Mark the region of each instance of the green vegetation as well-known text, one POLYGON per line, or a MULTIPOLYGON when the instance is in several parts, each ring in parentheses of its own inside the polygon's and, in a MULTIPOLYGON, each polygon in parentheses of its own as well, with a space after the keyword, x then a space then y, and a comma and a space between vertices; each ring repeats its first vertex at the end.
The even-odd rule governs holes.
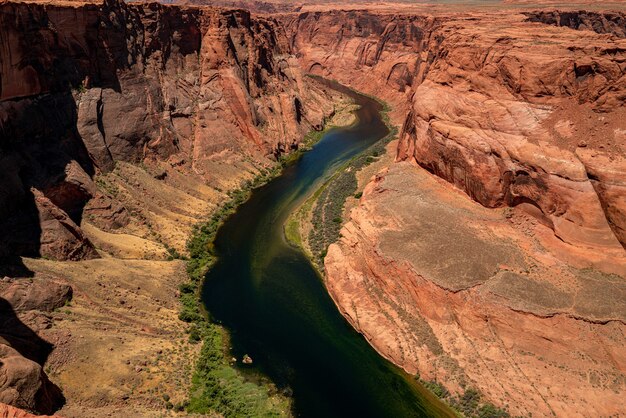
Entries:
MULTIPOLYGON (((397 136, 397 129, 391 126, 384 112, 383 117, 390 130, 389 134, 349 161, 318 190, 315 195, 315 205, 313 209, 311 221, 316 227, 310 230, 308 243, 313 255, 313 260, 320 269, 323 264, 323 259, 327 252, 328 246, 339 239, 342 222, 343 209, 347 198, 351 196, 358 198, 362 197, 362 192, 356 193, 358 183, 357 182, 356 174, 359 170, 375 161, 377 157, 385 152, 385 146, 397 136)), ((288 225, 289 229, 293 227, 288 225)))
POLYGON ((86 85, 85 87, 84 82, 82 82, 75 86, 72 86, 70 82, 70 86, 71 90, 77 93, 81 94, 86 92, 87 90, 86 85))
POLYGON ((289 402, 286 398, 276 395, 274 387, 263 387, 251 382, 247 382, 225 359, 224 346, 224 330, 216 325, 210 324, 203 329, 204 342, 195 372, 192 379, 192 387, 190 399, 186 408, 188 412, 199 413, 207 413, 211 411, 216 411, 227 417, 277 417, 287 415, 289 410, 289 402))
MULTIPOLYGON (((311 223, 316 227, 311 229, 307 240, 309 248, 312 254, 308 254, 317 268, 322 271, 323 260, 327 253, 328 246, 339 239, 341 227, 343 222, 342 216, 345 202, 348 197, 353 196, 358 199, 362 196, 362 192, 356 192, 358 184, 356 174, 359 170, 377 160, 379 156, 384 154, 386 145, 397 136, 397 128, 392 125, 389 119, 388 113, 390 109, 389 105, 376 97, 349 89, 354 92, 369 97, 382 105, 381 115, 382 119, 389 129, 389 134, 346 163, 328 180, 297 210, 290 217, 285 226, 285 234, 288 241, 308 252, 303 244, 300 229, 300 225, 312 210, 311 223)), ((324 80, 319 76, 307 75, 312 78, 324 80)), ((325 132, 319 132, 318 140, 325 132)))
POLYGON ((187 245, 189 256, 187 264, 188 281, 179 286, 181 307, 179 314, 181 320, 190 323, 189 331, 189 342, 203 342, 199 358, 193 375, 189 400, 185 407, 188 412, 201 413, 217 412, 227 417, 262 416, 285 416, 289 410, 289 400, 275 393, 275 389, 269 385, 263 386, 248 382, 244 378, 230 363, 225 341, 226 331, 220 326, 211 322, 201 307, 199 292, 206 273, 215 261, 212 251, 212 245, 219 227, 224 220, 235 211, 237 207, 248 199, 251 190, 265 183, 280 173, 282 167, 278 166, 269 170, 265 170, 253 180, 244 183, 241 189, 229 193, 230 199, 219 208, 208 221, 196 226, 187 245))
POLYGON ((118 196, 119 192, 118 186, 112 182, 105 176, 99 176, 95 178, 96 186, 102 191, 109 196, 114 198, 118 196))
POLYGON ((303 246, 302 240, 300 232, 300 216, 293 216, 288 219, 288 221, 285 225, 285 234, 287 241, 299 247, 303 246))
POLYGON ((458 396, 452 395, 442 384, 437 381, 426 381, 416 377, 419 382, 436 396, 441 399, 453 408, 459 415, 470 418, 509 418, 510 414, 506 410, 499 408, 488 402, 481 402, 481 395, 475 388, 465 388, 464 393, 458 396))
POLYGON ((176 259, 185 260, 186 258, 178 252, 175 248, 171 247, 165 243, 163 244, 168 254, 167 260, 170 261, 176 259))
MULTIPOLYGON (((323 136, 324 131, 312 131, 304 138, 304 146, 297 151, 285 156, 280 157, 276 166, 264 171, 252 180, 244 183, 240 189, 229 193, 230 200, 217 209, 208 221, 196 225, 187 244, 189 256, 187 263, 188 282, 181 284, 179 288, 181 305, 179 316, 181 320, 190 323, 189 331, 189 341, 193 343, 202 341, 202 347, 192 379, 189 401, 180 407, 191 413, 202 413, 217 412, 227 417, 245 417, 249 416, 262 417, 284 416, 288 415, 290 408, 288 399, 278 394, 273 386, 269 384, 261 385, 249 382, 230 364, 228 352, 225 342, 227 335, 225 329, 209 320, 201 305, 199 294, 204 277, 215 261, 212 251, 212 246, 219 227, 235 211, 237 207, 246 201, 253 189, 259 187, 280 174, 283 168, 295 161, 308 149, 323 136)), ((173 249, 167 248, 170 258, 183 258, 173 249)))

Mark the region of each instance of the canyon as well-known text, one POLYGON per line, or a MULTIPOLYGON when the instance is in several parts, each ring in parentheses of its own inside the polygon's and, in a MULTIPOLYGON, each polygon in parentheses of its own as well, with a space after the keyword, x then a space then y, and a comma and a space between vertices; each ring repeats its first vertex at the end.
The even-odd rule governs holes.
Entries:
POLYGON ((200 347, 187 340, 188 326, 177 318, 179 284, 185 281, 185 244, 196 223, 207 217, 236 190, 272 168, 280 158, 301 148, 309 130, 320 130, 351 105, 349 99, 305 74, 321 75, 386 101, 391 123, 400 131, 386 154, 358 175, 362 197, 348 200, 339 241, 329 247, 324 263, 325 284, 340 311, 380 354, 425 382, 435 382, 453 395, 474 387, 485 400, 517 416, 621 416, 626 388, 626 17, 625 11, 536 10, 525 7, 503 10, 417 5, 308 4, 300 8, 274 2, 255 2, 256 14, 238 9, 105 1, 101 3, 0 1, 0 168, 4 174, 0 185, 0 292, 2 305, 0 402, 34 412, 66 416, 159 415, 167 405, 184 403, 200 347))
POLYGON ((488 18, 472 12, 455 16, 376 16, 369 13, 335 12, 301 15, 287 23, 305 68, 381 97, 392 105, 392 120, 402 127, 395 153, 396 160, 363 184, 362 198, 348 214, 339 242, 330 246, 325 261, 326 285, 341 310, 384 356, 425 380, 435 382, 456 393, 473 386, 498 406, 507 405, 512 415, 610 416, 623 414, 624 378, 624 276, 626 269, 624 246, 624 151, 625 91, 623 14, 563 13, 554 12, 492 13, 488 18))
POLYGON ((134 416, 165 411, 166 401, 179 404, 187 398, 192 370, 201 347, 188 341, 189 325, 179 320, 179 285, 187 280, 183 255, 193 226, 210 215, 236 189, 276 164, 276 158, 298 148, 307 132, 320 128, 342 105, 343 97, 303 76, 274 20, 252 17, 245 11, 168 7, 152 4, 134 6, 115 1, 98 4, 92 3, 48 4, 3 2, 0 6, 0 125, 2 181, 0 192, 2 276, 22 278, 25 299, 42 291, 27 290, 41 282, 60 283, 73 289, 73 297, 53 306, 34 304, 24 313, 3 291, 2 298, 22 327, 3 326, 2 401, 34 412, 52 413, 62 404, 61 416, 105 416, 114 412, 134 416), (45 354, 34 358, 10 336, 22 328, 39 334, 45 354))

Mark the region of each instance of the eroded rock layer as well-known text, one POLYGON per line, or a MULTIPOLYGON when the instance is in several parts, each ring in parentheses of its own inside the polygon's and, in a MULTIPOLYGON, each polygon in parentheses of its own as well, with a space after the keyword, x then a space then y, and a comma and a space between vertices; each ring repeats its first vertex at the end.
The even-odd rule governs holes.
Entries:
POLYGON ((187 338, 188 325, 178 319, 178 285, 187 279, 183 263, 180 259, 193 227, 229 198, 228 193, 276 164, 277 158, 298 148, 307 131, 321 128, 344 98, 303 75, 280 26, 271 18, 258 18, 245 11, 109 2, 99 3, 0 3, 0 172, 0 273, 19 279, 6 286, 0 283, 3 320, 0 324, 0 401, 37 413, 53 413, 64 401, 55 381, 68 399, 61 416, 155 416, 166 410, 166 400, 182 405, 188 393, 192 368, 200 348, 187 338), (56 277, 78 289, 73 307, 56 303, 56 277))
POLYGON ((6 278, 0 279, 0 402, 35 412, 51 413, 61 406, 64 400, 61 390, 49 380, 42 368, 53 346, 39 336, 41 332, 51 326, 50 312, 67 304, 72 298, 72 288, 55 277, 41 277, 36 280, 30 279, 17 280, 6 278))
POLYGON ((626 273, 625 198, 626 44, 623 39, 623 13, 461 13, 453 15, 382 15, 364 11, 336 11, 285 16, 285 25, 304 68, 341 81, 393 103, 392 121, 402 126, 396 153, 398 161, 367 185, 359 205, 349 213, 338 244, 331 246, 325 259, 327 285, 339 308, 385 357, 427 380, 436 380, 459 394, 468 387, 478 388, 488 400, 516 415, 605 416, 625 413, 620 399, 626 391, 624 284, 626 273), (448 182, 435 181, 428 172, 448 182))
POLYGON ((423 170, 404 162, 394 164, 368 184, 358 207, 352 211, 338 244, 331 245, 325 260, 328 289, 344 314, 384 356, 425 380, 439 382, 455 393, 462 393, 468 387, 476 388, 491 402, 508 410, 512 415, 567 416, 609 416, 623 412, 621 400, 626 390, 624 379, 624 345, 626 338, 624 262, 610 257, 594 256, 593 262, 621 270, 621 275, 590 268, 589 255, 574 252, 577 262, 559 258, 573 250, 560 241, 554 241, 548 229, 519 210, 507 215, 482 207, 423 170))
MULTIPOLYGON (((11 319, 54 341, 57 347, 48 361, 70 400, 63 413, 73 416, 119 413, 142 416, 164 408, 153 395, 165 391, 182 403, 188 382, 178 374, 198 351, 177 352, 176 344, 188 345, 182 324, 176 320, 176 288, 185 275, 182 261, 162 261, 182 253, 192 225, 228 198, 226 194, 298 146, 305 132, 320 128, 340 98, 302 75, 320 74, 384 99, 392 106, 391 121, 402 129, 394 155, 397 160, 372 180, 326 258, 327 286, 341 311, 385 357, 426 380, 437 380, 456 393, 473 386, 489 401, 518 415, 605 416, 624 414, 626 355, 624 296, 626 225, 626 45, 623 13, 569 12, 419 14, 329 10, 264 18, 243 11, 107 1, 101 4, 0 3, 0 171, 0 255, 26 270, 12 274, 60 284, 41 293, 38 284, 8 281, 2 285, 11 319), (61 276, 79 288, 75 307, 50 314, 66 296, 61 276), (104 373, 92 364, 114 364, 104 373), (77 383, 76 375, 87 376, 88 384, 77 383), (43 257, 19 260, 16 256, 43 257)), ((3 345, 1 401, 39 412, 52 412, 61 397, 41 369, 51 346, 47 341, 21 336, 3 345)))
MULTIPOLYGON (((624 152, 620 145, 623 141, 626 91, 625 42, 614 35, 596 35, 586 30, 583 38, 578 32, 523 22, 524 15, 492 14, 488 18, 469 15, 446 17, 376 15, 366 12, 307 13, 287 20, 286 25, 305 68, 340 80, 388 100, 395 105, 394 120, 403 124, 398 159, 411 159, 466 191, 472 198, 489 207, 524 204, 533 205, 561 239, 592 246, 596 245, 613 248, 624 242, 624 152), (601 166, 603 173, 592 173, 601 166)), ((621 34, 620 19, 605 31, 621 34)), ((589 13, 583 15, 606 19, 603 15, 589 13)))
POLYGON ((2 151, 0 166, 10 177, 1 183, 0 230, 3 238, 0 255, 40 255, 57 259, 84 259, 98 256, 78 226, 88 200, 97 199, 97 208, 110 207, 116 218, 111 224, 125 224, 123 210, 100 193, 90 179, 96 171, 109 172, 117 162, 167 161, 173 166, 224 189, 233 188, 243 173, 251 175, 280 155, 297 148, 302 136, 312 128, 319 129, 332 108, 323 90, 304 79, 279 26, 272 19, 252 18, 248 12, 162 6, 157 4, 129 5, 114 0, 100 4, 50 5, 19 3, 0 4, 0 144, 2 151))

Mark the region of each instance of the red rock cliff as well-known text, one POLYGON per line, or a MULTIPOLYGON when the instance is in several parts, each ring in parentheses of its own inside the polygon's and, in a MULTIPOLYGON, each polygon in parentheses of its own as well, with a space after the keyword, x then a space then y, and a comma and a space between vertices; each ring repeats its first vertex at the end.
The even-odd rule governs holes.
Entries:
POLYGON ((100 207, 111 207, 117 218, 109 223, 124 224, 124 210, 97 192, 90 178, 96 171, 110 171, 117 161, 140 162, 146 159, 169 160, 177 169, 200 176, 217 187, 232 188, 234 175, 243 171, 253 172, 279 155, 295 149, 306 131, 320 128, 326 115, 333 110, 322 89, 303 78, 282 31, 273 19, 253 18, 248 11, 169 7, 156 4, 128 5, 123 2, 109 1, 102 4, 49 5, 5 2, 0 5, 0 142, 2 149, 0 168, 9 175, 0 186, 0 233, 4 238, 0 251, 4 255, 42 255, 53 258, 79 259, 98 256, 78 226, 86 203, 96 196, 100 207))
POLYGON ((338 243, 330 246, 325 262, 327 287, 342 312, 382 355, 427 380, 437 380, 458 394, 469 386, 478 388, 488 400, 516 415, 604 417, 625 412, 619 399, 626 393, 624 382, 624 280, 626 273, 626 184, 624 136, 626 129, 626 45, 623 39, 622 13, 465 13, 429 16, 378 14, 365 11, 336 11, 282 17, 303 67, 383 98, 393 105, 392 120, 402 127, 396 151, 397 162, 378 174, 365 188, 359 205, 349 213, 338 243))
POLYGON ((98 255, 79 227, 82 215, 96 213, 111 228, 129 222, 124 208, 98 191, 91 178, 95 172, 112 170, 116 162, 167 161, 174 170, 198 177, 220 190, 234 187, 242 171, 252 175, 276 157, 296 147, 305 130, 320 127, 325 116, 333 111, 326 92, 301 75, 305 71, 321 74, 383 98, 393 106, 392 121, 402 127, 396 155, 399 162, 372 180, 326 260, 328 288, 343 313, 381 353, 410 371, 441 380, 456 392, 469 383, 478 387, 487 399, 501 406, 510 402, 512 412, 593 416, 619 413, 624 390, 624 252, 626 217, 624 140, 626 133, 623 16, 618 14, 528 15, 504 13, 421 16, 332 11, 281 16, 279 20, 255 17, 246 12, 111 2, 100 4, 57 5, 0 3, 0 170, 7 175, 0 182, 0 252, 1 256, 38 255, 61 259, 82 259, 98 255), (491 208, 515 206, 510 220, 491 208), (414 166, 419 165, 448 182, 444 185, 414 166), (452 185, 476 201, 472 203, 454 191, 452 185))
POLYGON ((618 144, 623 143, 626 88, 626 75, 622 63, 626 54, 626 45, 621 37, 624 16, 620 14, 563 13, 558 21, 561 25, 578 29, 595 28, 599 35, 589 32, 582 38, 575 31, 521 22, 525 20, 551 20, 540 14, 523 15, 493 14, 488 19, 469 15, 450 17, 378 15, 363 11, 310 13, 284 18, 294 46, 305 68, 342 81, 383 98, 394 105, 393 120, 403 124, 397 159, 412 159, 430 171, 454 184, 486 207, 524 205, 542 221, 551 226, 558 237, 572 244, 604 248, 616 248, 626 243, 624 152, 618 144))

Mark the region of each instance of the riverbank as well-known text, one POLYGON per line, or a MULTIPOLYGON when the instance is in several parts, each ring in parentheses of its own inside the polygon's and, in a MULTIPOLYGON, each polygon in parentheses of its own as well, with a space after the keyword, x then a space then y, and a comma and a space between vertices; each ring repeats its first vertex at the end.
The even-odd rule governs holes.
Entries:
MULTIPOLYGON (((239 357, 248 356, 255 360, 248 370, 268 376, 276 385, 292 394, 294 413, 301 417, 386 416, 452 416, 450 411, 413 379, 385 360, 352 328, 340 314, 311 263, 302 252, 285 242, 283 227, 293 210, 323 182, 330 178, 348 162, 390 133, 380 116, 382 107, 377 101, 349 92, 360 107, 357 111, 358 123, 345 128, 330 130, 315 147, 285 169, 281 176, 255 191, 220 228, 214 242, 214 252, 220 257, 207 274, 202 289, 202 300, 212 316, 226 327, 231 335, 232 353, 239 357)), ((348 90, 339 85, 331 85, 342 92, 348 90)))
POLYGON ((349 198, 359 199, 357 174, 363 169, 379 159, 387 153, 386 146, 397 137, 398 128, 391 123, 389 116, 391 109, 388 104, 378 98, 349 89, 355 93, 362 95, 376 101, 381 104, 382 108, 380 115, 390 133, 344 164, 291 214, 284 227, 286 239, 293 245, 299 248, 307 255, 322 277, 324 277, 323 262, 328 246, 339 239, 340 229, 345 224, 344 207, 349 198))
MULTIPOLYGON (((350 220, 351 209, 358 207, 365 188, 379 172, 394 163, 395 152, 397 148, 397 128, 392 125, 388 116, 389 106, 375 97, 367 96, 376 100, 383 105, 381 116, 389 130, 389 134, 344 164, 291 214, 284 226, 285 236, 289 243, 299 248, 307 255, 322 279, 326 282, 327 278, 324 267, 324 262, 329 246, 339 241, 342 229, 350 220)), ((454 395, 437 381, 423 380, 418 374, 414 378, 420 389, 439 399, 461 416, 474 417, 504 418, 510 416, 507 412, 480 398, 482 394, 472 387, 465 388, 462 394, 454 395)), ((335 293, 329 289, 329 294, 340 311, 352 324, 359 331, 359 323, 355 323, 342 306, 342 301, 337 299, 335 293)), ((363 334, 381 356, 394 363, 393 358, 373 344, 370 336, 363 334)))
POLYGON ((196 226, 187 245, 189 257, 187 264, 188 281, 180 285, 181 310, 179 316, 181 320, 189 323, 189 341, 202 342, 202 348, 196 363, 191 385, 189 399, 184 406, 189 413, 207 413, 213 410, 228 416, 260 416, 269 414, 273 416, 286 416, 290 414, 290 398, 279 391, 273 384, 262 378, 258 384, 249 382, 234 364, 244 365, 252 360, 246 355, 240 359, 233 357, 228 348, 229 335, 226 329, 211 320, 200 303, 199 292, 206 274, 216 260, 211 249, 220 225, 247 200, 253 190, 262 186, 280 174, 284 168, 292 164, 320 140, 327 131, 335 127, 352 125, 355 121, 354 111, 357 107, 350 100, 340 102, 336 110, 325 122, 325 128, 319 132, 314 130, 307 134, 298 150, 281 158, 276 165, 263 171, 251 181, 245 182, 242 188, 229 193, 230 199, 216 210, 209 221, 196 226))
POLYGON ((364 190, 358 202, 344 212, 347 222, 340 232, 341 238, 329 248, 325 261, 327 288, 343 315, 385 358, 402 367, 435 394, 465 416, 498 417, 534 415, 538 410, 543 415, 571 416, 583 411, 614 410, 619 403, 620 388, 612 383, 621 375, 619 368, 606 359, 602 346, 618 353, 622 337, 621 324, 608 316, 624 310, 619 291, 606 291, 619 282, 619 277, 589 268, 584 269, 558 259, 572 250, 564 243, 555 242, 549 229, 520 208, 488 209, 471 200, 459 189, 414 164, 389 160, 368 166, 372 171, 362 176, 359 190, 364 190), (605 305, 587 304, 575 296, 584 291, 587 300, 605 300, 605 305), (573 335, 585 356, 572 355, 570 350, 573 335), (593 382, 585 378, 587 374, 607 378, 593 382), (595 322, 603 314, 606 322, 595 322))
MULTIPOLYGON (((203 351, 198 329, 181 320, 181 296, 187 296, 187 242, 198 222, 223 208, 223 203, 237 197, 237 192, 228 192, 242 185, 250 186, 259 175, 271 178, 278 173, 270 173, 277 164, 260 149, 250 156, 231 151, 215 154, 200 167, 184 152, 169 159, 146 158, 133 163, 117 161, 110 172, 96 174, 92 182, 79 178, 93 196, 79 226, 102 258, 77 261, 55 261, 44 258, 20 258, 21 270, 4 274, 68 284, 73 290, 73 300, 65 306, 25 322, 30 328, 54 347, 43 367, 52 382, 62 390, 67 402, 57 413, 66 417, 88 416, 97 418, 115 415, 155 417, 184 414, 194 385, 192 377, 203 351)), ((340 114, 351 105, 342 94, 315 83, 308 83, 310 93, 315 96, 316 111, 328 116, 317 120, 306 113, 300 126, 322 126, 331 115, 340 114)), ((220 381, 227 378, 241 386, 238 394, 245 398, 251 391, 251 386, 241 382, 231 368, 223 367, 217 371, 220 381)), ((270 409, 289 411, 289 404, 278 401, 270 389, 259 398, 267 400, 270 409)), ((215 347, 229 346, 228 335, 207 332, 207 336, 215 339, 215 347)), ((277 151, 304 147, 301 134, 294 143, 285 142, 277 151)), ((226 357, 227 367, 231 359, 226 357)))

